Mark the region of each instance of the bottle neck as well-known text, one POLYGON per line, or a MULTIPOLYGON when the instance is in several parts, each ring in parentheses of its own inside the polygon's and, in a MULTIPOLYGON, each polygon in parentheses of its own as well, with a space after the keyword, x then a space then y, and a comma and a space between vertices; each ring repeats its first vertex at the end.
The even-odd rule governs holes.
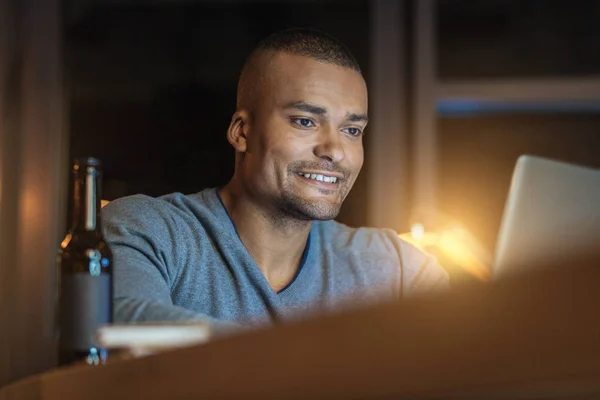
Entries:
POLYGON ((73 230, 95 232, 100 230, 100 192, 99 188, 100 176, 100 172, 96 167, 83 165, 75 172, 74 179, 74 195, 73 230))

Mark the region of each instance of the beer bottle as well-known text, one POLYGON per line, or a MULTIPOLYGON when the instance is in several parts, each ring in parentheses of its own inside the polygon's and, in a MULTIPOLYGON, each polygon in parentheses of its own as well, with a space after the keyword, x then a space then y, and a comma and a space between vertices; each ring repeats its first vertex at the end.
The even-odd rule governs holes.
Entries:
POLYGON ((100 218, 101 166, 99 160, 89 157, 76 159, 73 165, 72 224, 59 249, 57 268, 59 285, 58 296, 58 365, 64 365, 81 362, 91 365, 97 365, 106 363, 107 350, 95 347, 91 341, 98 326, 112 322, 112 254, 102 235, 100 218))

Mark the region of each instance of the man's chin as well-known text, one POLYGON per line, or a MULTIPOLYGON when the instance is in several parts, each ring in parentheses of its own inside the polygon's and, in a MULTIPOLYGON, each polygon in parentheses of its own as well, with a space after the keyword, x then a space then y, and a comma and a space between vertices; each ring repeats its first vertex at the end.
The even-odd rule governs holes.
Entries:
POLYGON ((303 198, 293 198, 286 201, 283 208, 290 214, 299 219, 306 220, 330 220, 337 217, 341 208, 341 204, 328 201, 303 198))
POLYGON ((299 207, 298 211, 308 219, 313 220, 331 220, 337 217, 340 211, 341 206, 328 203, 323 204, 322 202, 313 202, 310 206, 302 205, 305 207, 299 207))

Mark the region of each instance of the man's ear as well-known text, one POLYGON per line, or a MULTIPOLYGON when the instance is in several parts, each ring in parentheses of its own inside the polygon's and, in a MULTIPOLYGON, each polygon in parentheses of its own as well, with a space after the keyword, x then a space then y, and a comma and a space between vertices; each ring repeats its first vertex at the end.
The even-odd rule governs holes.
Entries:
POLYGON ((228 129, 227 134, 227 139, 237 152, 246 152, 247 148, 247 135, 249 123, 249 114, 245 111, 237 111, 233 116, 228 129))

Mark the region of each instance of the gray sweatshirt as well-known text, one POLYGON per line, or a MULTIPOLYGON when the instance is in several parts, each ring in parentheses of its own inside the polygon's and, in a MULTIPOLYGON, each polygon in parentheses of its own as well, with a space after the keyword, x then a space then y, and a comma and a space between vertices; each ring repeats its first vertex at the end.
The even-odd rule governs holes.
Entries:
POLYGON ((313 221, 300 267, 292 281, 277 293, 270 286, 238 236, 234 224, 214 187, 191 195, 176 193, 156 198, 138 195, 117 199, 102 209, 103 232, 114 256, 114 322, 202 319, 240 324, 271 323, 323 311, 336 311, 347 306, 403 297, 419 292, 447 287, 448 275, 432 258, 399 238, 394 231, 369 228, 351 228, 334 221, 313 221))

